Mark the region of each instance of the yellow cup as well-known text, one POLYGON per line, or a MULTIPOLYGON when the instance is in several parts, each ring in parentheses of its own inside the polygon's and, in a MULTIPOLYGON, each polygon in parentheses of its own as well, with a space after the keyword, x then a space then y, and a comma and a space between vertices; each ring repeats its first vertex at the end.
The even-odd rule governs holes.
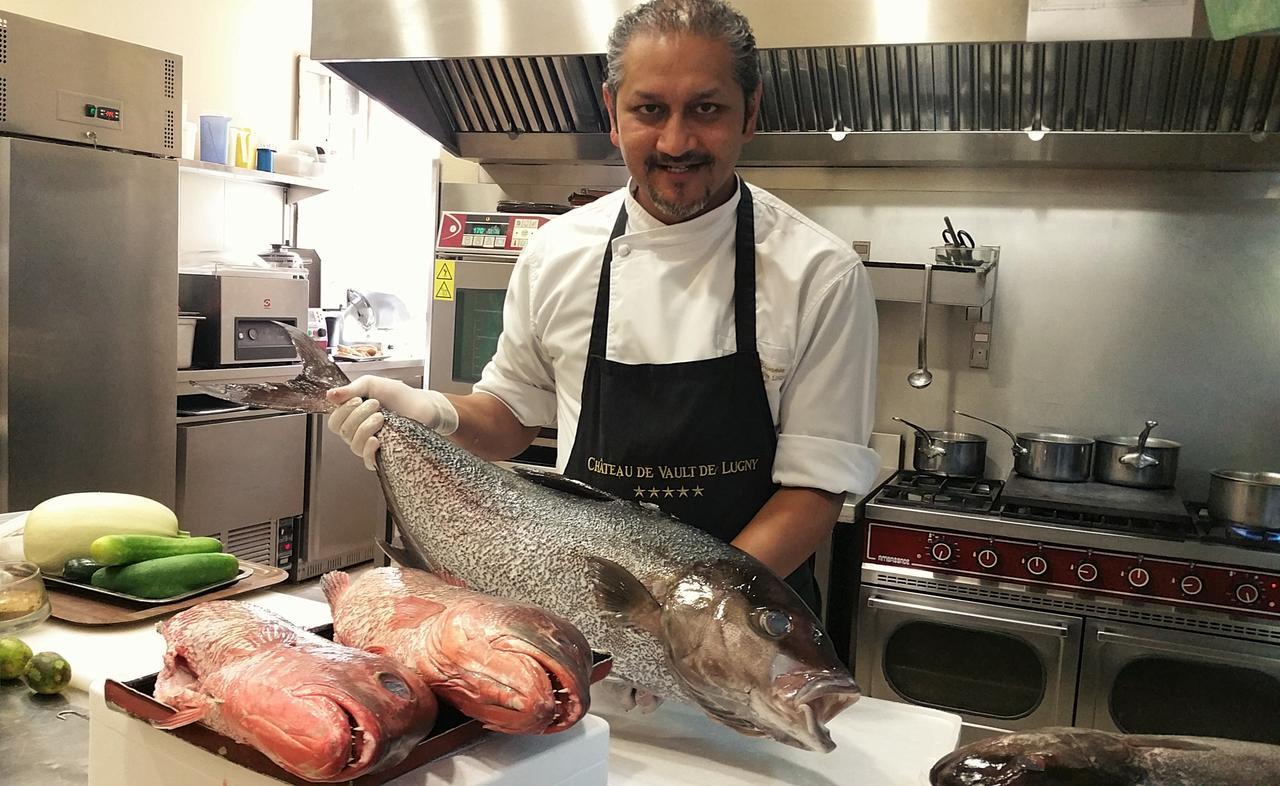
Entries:
POLYGON ((234 143, 235 147, 234 166, 242 168, 253 169, 256 164, 256 146, 253 133, 248 127, 235 129, 236 134, 234 143))

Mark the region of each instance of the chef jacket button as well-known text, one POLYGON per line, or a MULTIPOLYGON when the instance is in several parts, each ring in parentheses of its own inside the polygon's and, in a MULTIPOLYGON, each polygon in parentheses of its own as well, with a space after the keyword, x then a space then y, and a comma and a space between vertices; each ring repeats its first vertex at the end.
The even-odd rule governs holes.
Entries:
POLYGON ((616 255, 620 257, 625 257, 629 255, 631 251, 631 247, 625 243, 621 243, 616 246, 616 255))

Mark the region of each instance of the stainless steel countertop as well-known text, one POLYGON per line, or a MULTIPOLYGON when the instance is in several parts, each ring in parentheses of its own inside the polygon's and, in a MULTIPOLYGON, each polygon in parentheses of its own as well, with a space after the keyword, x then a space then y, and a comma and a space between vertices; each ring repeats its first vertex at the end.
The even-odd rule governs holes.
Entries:
MULTIPOLYGON (((191 383, 268 382, 283 382, 293 379, 301 373, 302 365, 298 363, 286 365, 229 367, 225 368, 177 371, 175 390, 177 396, 192 393, 191 383)), ((381 360, 353 362, 349 361, 338 361, 339 367, 351 378, 369 374, 376 374, 400 378, 425 373, 425 359, 418 357, 398 357, 381 360)))
POLYGON ((89 744, 88 695, 83 692, 69 689, 61 694, 42 696, 34 694, 20 681, 6 681, 0 684, 0 716, 3 720, 4 733, 0 733, 0 763, 4 783, 17 785, 38 784, 45 786, 83 786, 88 779, 89 744), (85 717, 69 714, 60 720, 57 713, 73 709, 85 717))

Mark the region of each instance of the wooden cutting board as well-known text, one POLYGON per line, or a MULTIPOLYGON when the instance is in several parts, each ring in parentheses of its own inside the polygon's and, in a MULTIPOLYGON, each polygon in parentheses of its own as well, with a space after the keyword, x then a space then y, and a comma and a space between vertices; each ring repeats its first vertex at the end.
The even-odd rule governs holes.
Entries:
POLYGON ((250 575, 227 587, 210 593, 197 595, 171 604, 133 604, 108 597, 84 594, 51 586, 46 587, 50 601, 52 617, 85 625, 106 625, 135 622, 171 613, 211 600, 225 599, 283 582, 288 576, 287 571, 276 567, 241 561, 240 566, 251 571, 250 575))

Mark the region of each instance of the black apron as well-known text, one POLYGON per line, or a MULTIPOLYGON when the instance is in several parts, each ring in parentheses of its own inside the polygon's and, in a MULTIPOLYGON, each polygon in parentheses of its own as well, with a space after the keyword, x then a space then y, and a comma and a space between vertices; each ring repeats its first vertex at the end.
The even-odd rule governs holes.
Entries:
MULTIPOLYGON (((565 475, 627 499, 655 503, 666 512, 728 543, 739 534, 779 487, 771 480, 777 437, 763 381, 756 343, 755 257, 753 200, 743 180, 736 213, 734 302, 737 348, 733 354, 711 359, 665 364, 623 364, 606 359, 612 243, 626 231, 627 215, 624 203, 604 251, 583 384, 581 413, 565 475)), ((819 609, 811 558, 786 579, 812 609, 819 609)))

